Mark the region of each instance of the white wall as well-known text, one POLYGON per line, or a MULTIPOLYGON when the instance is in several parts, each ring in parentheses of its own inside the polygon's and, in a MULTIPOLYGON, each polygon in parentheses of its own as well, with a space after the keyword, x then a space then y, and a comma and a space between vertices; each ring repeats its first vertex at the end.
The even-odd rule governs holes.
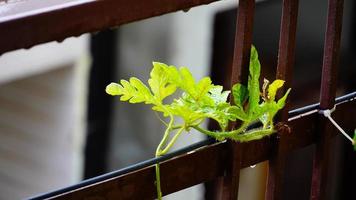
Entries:
POLYGON ((83 158, 82 153, 84 138, 87 74, 89 61, 88 56, 88 36, 69 39, 60 44, 54 42, 48 44, 37 46, 29 50, 21 50, 10 52, 0 56, 0 177, 0 199, 8 200, 22 199, 37 194, 51 191, 77 182, 81 179, 83 158))

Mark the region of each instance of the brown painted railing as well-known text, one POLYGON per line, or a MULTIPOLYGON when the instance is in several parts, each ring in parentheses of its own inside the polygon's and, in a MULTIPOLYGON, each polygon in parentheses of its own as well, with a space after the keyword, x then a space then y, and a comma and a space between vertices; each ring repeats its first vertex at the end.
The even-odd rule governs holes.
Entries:
POLYGON ((61 41, 68 37, 74 36, 78 36, 85 33, 95 32, 106 29, 115 27, 127 23, 189 8, 195 6, 211 3, 218 0, 149 0, 145 1, 141 0, 54 0, 48 1, 28 0, 24 0, 16 3, 9 3, 1 6, 0 21, 0 54, 12 50, 23 48, 29 48, 37 44, 52 41, 61 41))
MULTIPOLYGON (((311 192, 311 199, 325 199, 326 191, 330 149, 330 143, 336 131, 323 117, 316 112, 298 117, 288 115, 288 105, 277 119, 290 127, 281 129, 272 137, 246 143, 220 142, 206 145, 197 149, 167 158, 161 160, 162 192, 166 195, 197 184, 223 177, 223 183, 218 191, 217 199, 237 199, 239 176, 240 169, 269 159, 269 170, 266 199, 282 199, 283 181, 286 156, 293 151, 312 144, 316 144, 311 192)), ((76 36, 89 32, 93 32, 117 26, 126 23, 213 2, 214 0, 114 0, 68 0, 64 3, 60 0, 47 1, 25 0, 20 2, 1 5, 10 10, 0 15, 0 53, 21 48, 27 48, 37 44, 55 40, 59 41, 71 36, 76 36)), ((48 198, 53 199, 153 199, 156 195, 154 180, 154 163, 160 160, 155 160, 148 165, 144 165, 134 170, 130 170, 126 173, 114 173, 90 180, 69 188, 37 197, 36 199, 48 198)), ((320 109, 331 109, 334 105, 337 71, 340 47, 343 7, 343 0, 329 0, 326 36, 325 42, 320 100, 320 109)), ((295 57, 296 29, 299 0, 283 0, 278 62, 276 77, 285 80, 287 87, 291 85, 293 68, 295 57)), ((246 82, 250 48, 252 40, 253 19, 255 4, 255 0, 240 0, 238 10, 235 49, 232 70, 232 84, 238 82, 246 82)), ((349 101, 339 105, 333 115, 343 127, 351 129, 354 125, 354 120, 356 113, 355 101, 349 101)))
MULTIPOLYGON (((162 191, 164 195, 168 194, 208 181, 224 176, 225 172, 230 169, 229 162, 231 154, 228 142, 217 142, 219 143, 208 144, 195 149, 190 149, 171 158, 164 158, 160 165, 162 177, 161 179, 162 187, 162 191)), ((140 166, 119 171, 86 181, 81 184, 76 185, 36 197, 32 199, 84 199, 97 198, 101 197, 105 199, 153 199, 156 195, 156 189, 154 184, 155 174, 154 163, 160 160, 153 160, 152 162, 139 164, 140 166)), ((281 135, 285 141, 284 153, 287 154, 299 149, 316 143, 318 139, 317 133, 318 123, 320 116, 316 111, 317 106, 312 109, 305 109, 306 112, 299 112, 303 116, 292 114, 288 124, 291 130, 291 133, 281 135), (304 115, 307 112, 314 111, 312 114, 304 115)), ((275 156, 275 139, 271 137, 260 140, 239 144, 241 152, 240 163, 238 170, 270 159, 275 156)), ((352 101, 338 105, 333 117, 345 127, 354 127, 354 117, 356 117, 356 101, 352 101), (355 113, 355 114, 345 116, 344 112, 355 113)), ((356 98, 356 93, 353 93, 350 98, 356 98)))

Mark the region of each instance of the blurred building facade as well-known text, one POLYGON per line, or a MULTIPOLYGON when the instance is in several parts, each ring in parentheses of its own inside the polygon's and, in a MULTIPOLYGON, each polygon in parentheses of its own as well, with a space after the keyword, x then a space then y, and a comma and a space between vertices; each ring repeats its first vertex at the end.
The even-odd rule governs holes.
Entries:
POLYGON ((46 192, 78 182, 82 177, 83 156, 82 152, 85 132, 85 113, 87 78, 87 73, 89 65, 88 42, 89 36, 83 36, 79 38, 66 39, 62 44, 55 42, 37 46, 29 50, 17 50, 0 56, 0 189, 0 199, 12 200, 23 199, 30 196, 46 192))

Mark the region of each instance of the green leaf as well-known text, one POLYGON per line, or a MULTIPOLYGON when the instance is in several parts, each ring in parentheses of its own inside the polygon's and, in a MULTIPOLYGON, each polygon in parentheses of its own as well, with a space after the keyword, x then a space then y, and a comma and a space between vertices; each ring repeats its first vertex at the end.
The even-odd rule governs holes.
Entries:
POLYGON ((217 104, 216 106, 206 107, 202 109, 202 110, 205 115, 205 117, 210 118, 218 122, 222 130, 224 130, 227 128, 229 120, 230 121, 235 121, 236 119, 236 115, 232 109, 232 105, 231 107, 229 103, 224 102, 224 103, 217 104))
POLYGON ((253 60, 253 61, 258 60, 258 54, 257 50, 254 45, 251 45, 251 48, 250 61, 253 60))
POLYGON ((123 89, 121 85, 116 83, 109 83, 111 84, 107 85, 105 90, 107 94, 109 94, 113 96, 120 95, 122 94, 122 91, 123 89))
POLYGON ((192 124, 198 120, 204 117, 204 114, 200 108, 195 104, 187 99, 179 98, 180 99, 175 99, 173 103, 170 105, 169 106, 169 111, 174 115, 179 117, 183 119, 186 125, 188 125, 192 124))
POLYGON ((249 73, 250 73, 248 81, 249 102, 248 114, 252 114, 254 112, 258 105, 260 100, 260 89, 259 85, 260 67, 260 63, 258 59, 258 55, 257 51, 254 46, 252 46, 251 51, 250 58, 250 62, 249 73))
POLYGON ((174 74, 174 78, 170 79, 172 83, 173 83, 182 90, 191 96, 194 100, 198 101, 204 99, 204 97, 208 94, 209 90, 213 87, 211 80, 209 77, 205 77, 201 79, 198 83, 196 83, 194 78, 187 67, 181 67, 179 70, 179 74, 177 75, 175 71, 171 69, 168 70, 170 70, 169 74, 174 74))
POLYGON ((180 75, 180 79, 178 83, 181 89, 185 91, 189 94, 194 98, 195 94, 194 90, 195 82, 194 78, 190 72, 188 68, 184 67, 181 67, 179 70, 180 75))
POLYGON ((131 79, 130 77, 130 82, 123 80, 120 81, 121 85, 119 88, 121 87, 122 88, 120 93, 121 97, 120 100, 123 101, 128 101, 131 103, 141 103, 143 102, 147 104, 154 104, 155 102, 153 97, 151 93, 147 87, 138 79, 134 77, 132 77, 131 79))
POLYGON ((227 128, 229 120, 229 118, 224 110, 220 110, 212 108, 211 108, 204 110, 204 115, 206 118, 210 118, 216 121, 219 125, 221 129, 221 130, 225 130, 227 128))
POLYGON ((120 100, 123 101, 127 101, 134 96, 138 94, 137 93, 135 89, 129 82, 125 80, 121 80, 120 82, 123 88, 120 100))
POLYGON ((223 91, 223 87, 219 85, 215 85, 210 88, 209 93, 210 98, 214 101, 214 105, 215 104, 225 103, 227 100, 230 93, 230 91, 223 91))
POLYGON ((168 76, 169 82, 169 83, 179 86, 181 82, 181 76, 178 70, 175 66, 169 66, 164 68, 167 78, 168 76))
POLYGON ((238 119, 242 121, 246 121, 248 120, 248 116, 247 115, 243 110, 241 107, 235 106, 231 106, 225 111, 234 117, 229 119, 232 121, 236 121, 234 120, 238 119))
POLYGON ((152 69, 150 74, 150 78, 148 81, 150 87, 156 99, 161 102, 163 99, 172 94, 176 91, 176 85, 175 85, 170 82, 169 83, 170 76, 168 75, 174 75, 168 73, 168 66, 165 64, 157 62, 153 62, 153 69, 152 69))
POLYGON ((195 90, 197 90, 193 93, 195 93, 195 95, 194 99, 198 101, 208 94, 208 93, 213 86, 212 83, 211 79, 208 77, 204 77, 204 78, 200 80, 196 86, 195 90))
POLYGON ((152 110, 160 112, 162 112, 165 117, 172 115, 172 111, 170 109, 170 105, 166 105, 161 104, 157 105, 154 105, 152 108, 152 110))
POLYGON ((239 83, 236 84, 232 86, 232 92, 234 100, 235 105, 237 105, 239 107, 243 108, 243 105, 246 100, 247 100, 248 96, 248 92, 247 88, 243 85, 239 83))
POLYGON ((282 109, 285 105, 285 102, 291 90, 291 88, 289 88, 282 98, 279 99, 277 103, 277 105, 278 109, 282 109))
POLYGON ((140 80, 134 77, 132 77, 131 79, 130 77, 130 82, 131 86, 135 89, 135 91, 132 95, 131 99, 128 101, 131 103, 139 103, 144 102, 147 104, 155 103, 154 102, 153 97, 150 91, 147 87, 147 86, 143 84, 140 80))
POLYGON ((274 101, 275 99, 276 94, 277 90, 283 86, 285 81, 283 80, 278 79, 274 81, 273 82, 273 83, 269 85, 268 90, 268 98, 270 101, 274 101))

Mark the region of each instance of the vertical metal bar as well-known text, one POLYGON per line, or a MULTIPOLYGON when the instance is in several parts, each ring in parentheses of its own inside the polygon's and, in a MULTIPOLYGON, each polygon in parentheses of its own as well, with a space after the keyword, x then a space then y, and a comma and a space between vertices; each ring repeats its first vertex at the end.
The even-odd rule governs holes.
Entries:
POLYGON ((337 69, 339 61, 340 48, 341 36, 342 25, 343 7, 343 0, 329 0, 328 10, 327 27, 325 37, 324 49, 323 64, 323 69, 321 85, 320 104, 321 109, 332 108, 334 104, 335 94, 336 93, 337 69))
POLYGON ((232 66, 231 83, 232 85, 239 82, 246 84, 248 77, 248 70, 250 55, 250 50, 252 43, 252 36, 253 24, 255 5, 255 0, 240 0, 239 3, 237 15, 237 23, 235 35, 235 39, 234 54, 232 66))
MULTIPOLYGON (((276 78, 279 79, 285 80, 285 85, 282 91, 285 92, 287 88, 291 87, 292 73, 294 64, 295 56, 295 46, 296 34, 298 11, 299 0, 284 0, 283 2, 280 34, 279 51, 276 78)), ((281 129, 278 133, 277 139, 280 140, 275 140, 276 146, 269 162, 269 168, 267 189, 265 199, 270 200, 277 200, 282 199, 283 180, 284 176, 286 156, 286 149, 288 146, 287 142, 283 136, 289 129, 281 129)), ((288 104, 283 110, 279 117, 278 121, 286 122, 288 119, 288 104)), ((283 94, 279 93, 279 97, 283 94)))
MULTIPOLYGON (((252 35, 253 23, 255 4, 255 0, 240 0, 239 3, 237 15, 237 23, 235 35, 235 39, 234 54, 232 66, 231 83, 232 85, 238 82, 246 84, 248 77, 248 71, 250 56, 250 50, 252 43, 252 35)), ((236 142, 228 141, 229 151, 231 154, 229 157, 229 166, 226 172, 226 176, 224 178, 222 182, 222 191, 220 192, 221 196, 219 199, 230 200, 236 200, 238 197, 239 182, 241 159, 241 149, 242 145, 236 142)))
MULTIPOLYGON (((326 28, 324 48, 323 64, 320 97, 320 109, 329 109, 333 107, 336 92, 337 70, 339 59, 342 24, 343 6, 343 0, 329 0, 328 5, 327 28, 326 28)), ((311 194, 311 199, 314 200, 326 199, 327 195, 328 175, 328 170, 330 163, 329 158, 332 128, 329 122, 328 124, 326 119, 321 119, 320 122, 318 140, 316 145, 316 149, 314 157, 311 194)))
MULTIPOLYGON (((285 80, 285 84, 283 89, 283 93, 289 88, 291 87, 292 77, 295 58, 296 34, 297 26, 298 10, 299 0, 283 0, 282 14, 280 35, 279 50, 277 70, 276 74, 276 78, 279 79, 285 80)), ((282 119, 286 120, 289 118, 284 114, 288 114, 288 109, 284 109, 283 112, 282 119)), ((282 93, 280 93, 279 96, 280 98, 282 93)))

